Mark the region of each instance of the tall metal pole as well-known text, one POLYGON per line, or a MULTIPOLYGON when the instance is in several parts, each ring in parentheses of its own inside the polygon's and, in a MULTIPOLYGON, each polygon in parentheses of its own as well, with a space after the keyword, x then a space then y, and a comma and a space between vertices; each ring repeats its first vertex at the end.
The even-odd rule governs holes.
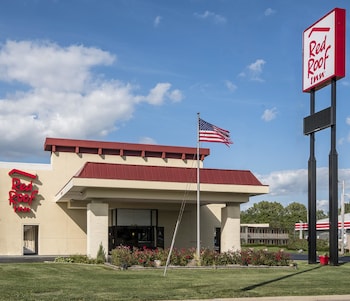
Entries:
POLYGON ((344 221, 345 207, 345 182, 343 179, 342 183, 342 187, 341 202, 341 255, 344 255, 345 249, 344 242, 345 244, 345 230, 344 226, 345 220, 344 221))
MULTIPOLYGON (((316 264, 316 169, 315 146, 315 132, 310 133, 310 154, 308 164, 308 260, 309 264, 316 264)), ((313 89, 310 93, 310 115, 315 114, 315 90, 313 89)))
POLYGON ((200 261, 200 165, 199 167, 200 161, 200 157, 199 159, 200 153, 200 141, 199 136, 200 128, 199 123, 200 117, 200 113, 197 113, 198 120, 197 121, 197 251, 197 260, 200 261))
POLYGON ((332 116, 331 135, 331 148, 329 156, 329 218, 330 224, 329 237, 330 265, 338 265, 338 155, 336 149, 336 80, 337 79, 333 78, 331 84, 331 112, 332 116))

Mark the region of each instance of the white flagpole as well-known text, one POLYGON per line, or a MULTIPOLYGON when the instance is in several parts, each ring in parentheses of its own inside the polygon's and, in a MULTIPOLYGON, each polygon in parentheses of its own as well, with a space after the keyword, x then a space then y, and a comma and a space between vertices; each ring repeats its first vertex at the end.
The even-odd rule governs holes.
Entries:
POLYGON ((199 157, 200 153, 200 142, 199 135, 200 127, 199 123, 200 117, 200 113, 197 113, 198 117, 197 124, 197 260, 200 261, 200 178, 199 165, 200 161, 199 157))

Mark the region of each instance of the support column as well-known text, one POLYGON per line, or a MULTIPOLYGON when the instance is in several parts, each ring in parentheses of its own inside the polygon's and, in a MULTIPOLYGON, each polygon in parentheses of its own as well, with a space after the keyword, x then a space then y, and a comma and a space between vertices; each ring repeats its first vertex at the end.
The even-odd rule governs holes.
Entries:
POLYGON ((87 205, 87 256, 94 258, 96 257, 99 247, 101 243, 106 253, 108 250, 108 204, 104 203, 98 202, 93 201, 87 205))
POLYGON ((225 252, 235 250, 240 250, 241 246, 240 241, 240 204, 231 204, 221 209, 221 252, 225 252))
MULTIPOLYGON (((315 132, 310 133, 310 154, 308 164, 308 264, 317 264, 316 255, 316 244, 317 240, 316 223, 317 225, 316 216, 316 178, 317 174, 315 152, 315 132)), ((315 91, 313 88, 310 93, 310 116, 315 114, 315 91)))
POLYGON ((329 247, 330 263, 332 265, 338 265, 338 204, 338 156, 336 148, 336 79, 332 79, 331 86, 332 117, 333 123, 331 126, 331 150, 329 156, 329 221, 330 225, 329 234, 329 241, 330 249, 329 247))

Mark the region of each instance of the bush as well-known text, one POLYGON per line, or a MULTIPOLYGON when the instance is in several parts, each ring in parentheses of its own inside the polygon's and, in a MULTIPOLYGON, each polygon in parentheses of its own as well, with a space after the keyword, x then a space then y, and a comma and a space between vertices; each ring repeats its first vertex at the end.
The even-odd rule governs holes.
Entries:
POLYGON ((102 264, 105 263, 106 259, 106 256, 105 251, 103 247, 102 243, 100 243, 99 249, 97 253, 96 259, 96 263, 98 264, 102 264))
POLYGON ((305 239, 294 238, 290 238, 288 243, 287 248, 290 250, 308 250, 308 241, 305 239))
POLYGON ((317 251, 324 252, 328 252, 329 250, 329 244, 328 240, 321 239, 317 239, 316 243, 316 247, 317 251))
MULTIPOLYGON (((302 239, 296 238, 294 239, 290 239, 287 248, 290 250, 299 250, 301 249, 307 251, 308 249, 308 242, 306 239, 302 239)), ((329 249, 329 244, 328 240, 321 239, 317 239, 316 242, 316 247, 317 251, 323 252, 327 252, 329 249)))
POLYGON ((81 255, 77 254, 78 255, 73 255, 65 257, 56 257, 54 261, 54 262, 69 263, 80 263, 91 264, 95 264, 97 260, 93 259, 92 259, 85 255, 81 255))
POLYGON ((134 264, 133 260, 132 252, 128 246, 118 246, 116 249, 112 250, 111 255, 111 263, 117 266, 124 267, 130 266, 134 264))

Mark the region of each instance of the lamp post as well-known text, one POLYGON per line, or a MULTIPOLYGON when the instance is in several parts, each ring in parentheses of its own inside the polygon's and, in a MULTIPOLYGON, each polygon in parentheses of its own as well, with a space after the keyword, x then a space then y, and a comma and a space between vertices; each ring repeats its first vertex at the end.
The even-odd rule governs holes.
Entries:
POLYGON ((344 241, 345 235, 344 222, 345 206, 344 202, 345 194, 345 182, 343 179, 342 183, 342 187, 341 202, 341 253, 343 256, 345 251, 344 248, 344 241))

